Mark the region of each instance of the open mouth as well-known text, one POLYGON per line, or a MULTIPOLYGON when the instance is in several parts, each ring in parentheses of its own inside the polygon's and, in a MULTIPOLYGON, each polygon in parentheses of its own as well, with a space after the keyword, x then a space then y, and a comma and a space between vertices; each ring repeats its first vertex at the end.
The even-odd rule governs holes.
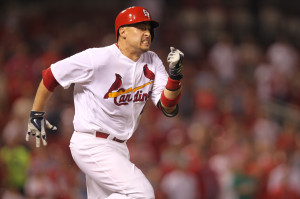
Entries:
POLYGON ((144 45, 148 47, 150 45, 150 41, 148 40, 143 40, 142 43, 142 45, 144 45))

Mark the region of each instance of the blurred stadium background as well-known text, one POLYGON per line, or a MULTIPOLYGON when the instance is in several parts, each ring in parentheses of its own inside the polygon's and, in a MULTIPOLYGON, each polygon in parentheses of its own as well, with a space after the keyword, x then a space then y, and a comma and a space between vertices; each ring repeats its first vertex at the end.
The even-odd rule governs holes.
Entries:
POLYGON ((84 177, 71 158, 68 146, 70 137, 73 131, 72 120, 74 112, 72 96, 72 89, 65 90, 57 88, 47 109, 47 118, 59 127, 57 133, 48 133, 48 146, 36 149, 34 139, 29 143, 24 142, 28 118, 37 86, 41 79, 41 71, 54 62, 90 47, 104 46, 115 42, 114 27, 114 19, 121 10, 132 5, 144 5, 161 24, 155 33, 155 38, 152 48, 165 62, 170 46, 175 46, 185 53, 183 82, 184 90, 180 106, 180 113, 177 117, 170 119, 163 116, 150 101, 147 106, 138 129, 128 144, 131 152, 131 159, 147 176, 156 190, 156 199, 300 199, 300 134, 299 129, 300 107, 300 1, 296 0, 123 0, 72 0, 49 1, 29 0, 1 0, 0 5, 0 191, 0 199, 82 199, 86 198, 84 177))

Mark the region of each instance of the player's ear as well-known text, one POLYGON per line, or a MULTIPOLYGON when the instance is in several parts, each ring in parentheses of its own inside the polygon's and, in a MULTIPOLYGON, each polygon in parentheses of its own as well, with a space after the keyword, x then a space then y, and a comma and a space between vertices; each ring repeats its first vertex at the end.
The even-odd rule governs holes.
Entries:
POLYGON ((120 27, 119 30, 119 37, 122 37, 124 40, 126 37, 126 27, 120 27))

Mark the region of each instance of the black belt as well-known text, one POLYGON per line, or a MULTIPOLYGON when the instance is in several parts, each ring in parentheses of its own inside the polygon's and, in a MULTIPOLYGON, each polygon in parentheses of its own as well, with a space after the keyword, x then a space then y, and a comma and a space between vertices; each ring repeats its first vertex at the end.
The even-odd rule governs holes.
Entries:
MULTIPOLYGON (((101 132, 96 132, 96 137, 98 137, 107 139, 109 135, 110 134, 108 134, 101 132)), ((115 137, 111 140, 121 143, 123 143, 127 140, 121 140, 115 137)))

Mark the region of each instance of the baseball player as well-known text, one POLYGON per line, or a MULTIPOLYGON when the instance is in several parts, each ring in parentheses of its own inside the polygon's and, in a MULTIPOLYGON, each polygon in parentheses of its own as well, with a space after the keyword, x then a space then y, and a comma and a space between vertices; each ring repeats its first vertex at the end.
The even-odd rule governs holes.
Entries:
POLYGON ((154 28, 158 27, 159 23, 151 18, 149 11, 142 7, 130 7, 119 13, 115 21, 115 31, 117 43, 105 47, 88 49, 53 64, 42 73, 43 78, 38 88, 30 115, 26 140, 28 141, 31 135, 36 136, 36 147, 40 147, 40 139, 47 146, 45 128, 56 129, 44 117, 46 104, 55 88, 59 85, 66 89, 74 82, 74 99, 75 113, 73 122, 74 130, 70 143, 70 148, 72 156, 77 165, 86 175, 87 194, 89 199, 101 199, 106 198, 111 199, 136 198, 150 199, 154 198, 153 188, 142 172, 129 159, 129 153, 126 142, 137 128, 144 107, 149 98, 167 117, 174 117, 178 112, 178 104, 181 95, 182 61, 184 56, 182 52, 172 47, 167 59, 169 63, 169 74, 167 73, 161 60, 155 53, 149 50, 154 36, 154 28))

